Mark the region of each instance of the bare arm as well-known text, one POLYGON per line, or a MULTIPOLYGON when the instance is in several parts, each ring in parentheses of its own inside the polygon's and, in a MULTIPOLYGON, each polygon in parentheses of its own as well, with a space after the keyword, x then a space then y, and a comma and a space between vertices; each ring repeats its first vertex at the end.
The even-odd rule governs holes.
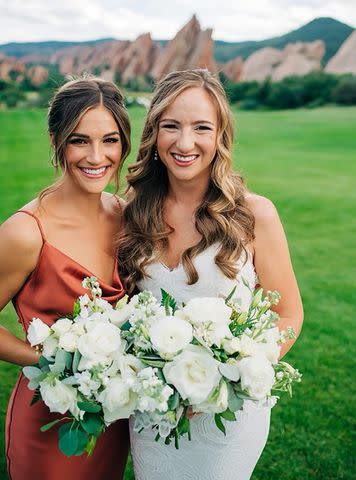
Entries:
MULTIPOLYGON (((285 330, 288 326, 293 327, 297 335, 300 333, 303 321, 303 310, 302 303, 297 283, 291 261, 287 242, 285 234, 277 212, 273 204, 266 198, 255 195, 251 195, 247 198, 249 207, 255 215, 255 238, 253 246, 254 252, 254 262, 257 274, 261 285, 264 291, 271 290, 276 290, 281 294, 281 299, 278 305, 272 308, 279 314, 280 318, 278 322, 278 326, 280 330, 285 330)), ((295 340, 288 340, 282 347, 281 356, 285 355, 292 346, 295 340)))
MULTIPOLYGON (((42 244, 42 240, 37 228, 36 224, 32 218, 23 214, 17 214, 10 218, 0 226, 0 309, 1 311, 20 289, 28 276, 35 268, 42 244)), ((0 360, 6 361, 23 366, 33 364, 38 361, 38 357, 34 349, 25 342, 18 338, 2 326, 0 326, 0 360)))

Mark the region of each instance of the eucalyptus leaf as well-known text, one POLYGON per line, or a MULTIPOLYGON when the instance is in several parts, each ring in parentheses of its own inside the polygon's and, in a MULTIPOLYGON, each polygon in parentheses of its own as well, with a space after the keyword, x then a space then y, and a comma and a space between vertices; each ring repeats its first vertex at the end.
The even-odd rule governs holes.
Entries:
MULTIPOLYGON (((50 362, 47 358, 42 355, 41 355, 38 362, 40 368, 42 369, 47 367, 53 362, 50 362)), ((47 369, 46 371, 48 371, 47 369)))
POLYGON ((78 369, 78 367, 81 357, 81 355, 78 349, 74 353, 73 357, 72 366, 73 373, 77 373, 78 369))
POLYGON ((216 425, 226 437, 226 430, 221 418, 221 415, 219 414, 215 414, 214 417, 215 423, 216 425))
POLYGON ((237 366, 226 363, 220 363, 218 367, 220 372, 223 376, 229 380, 234 381, 238 381, 240 377, 239 371, 237 366))
POLYGON ((42 373, 41 369, 37 367, 33 366, 25 366, 23 369, 23 374, 30 380, 34 379, 40 376, 42 373))
POLYGON ((233 412, 235 412, 241 409, 243 405, 243 399, 239 398, 235 392, 231 384, 227 382, 228 394, 228 405, 229 409, 233 412))
POLYGON ((103 423, 99 415, 98 414, 90 413, 85 413, 83 420, 81 422, 82 427, 88 434, 92 435, 99 436, 104 427, 103 423))
POLYGON ((120 329, 123 331, 129 331, 132 325, 131 324, 129 320, 127 320, 127 321, 121 325, 120 329))
POLYGON ((141 358, 141 361, 147 365, 151 366, 152 367, 162 368, 165 366, 166 362, 162 360, 150 360, 143 358, 141 358))
POLYGON ((86 401, 82 401, 84 402, 78 402, 77 404, 79 409, 86 412, 91 413, 97 413, 101 412, 101 406, 95 403, 86 401))
POLYGON ((79 455, 84 452, 88 442, 88 437, 82 429, 77 426, 64 430, 60 430, 66 425, 63 425, 59 430, 59 447, 62 452, 67 456, 79 455))
POLYGON ((223 418, 228 421, 235 421, 236 419, 234 412, 232 412, 232 411, 228 409, 226 410, 220 414, 222 418, 223 418))
POLYGON ((175 393, 169 397, 168 402, 168 409, 171 410, 176 410, 176 409, 179 405, 179 394, 176 390, 175 393))
POLYGON ((72 354, 62 349, 58 349, 56 353, 55 360, 53 367, 51 368, 52 372, 57 373, 62 373, 66 368, 70 368, 72 363, 72 354))
POLYGON ((65 417, 63 417, 58 419, 57 419, 42 426, 40 429, 41 432, 45 432, 52 428, 55 425, 64 420, 65 420, 65 417))

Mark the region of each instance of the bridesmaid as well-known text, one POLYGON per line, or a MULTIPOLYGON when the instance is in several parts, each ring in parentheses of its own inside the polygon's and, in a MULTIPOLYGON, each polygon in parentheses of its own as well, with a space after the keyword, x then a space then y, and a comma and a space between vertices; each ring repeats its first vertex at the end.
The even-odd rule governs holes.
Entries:
MULTIPOLYGON (((0 310, 11 300, 26 333, 31 318, 38 317, 50 325, 60 316, 71 312, 75 298, 85 293, 81 284, 84 277, 94 275, 100 282, 104 298, 114 304, 124 292, 117 270, 113 241, 121 221, 120 199, 103 191, 113 178, 117 187, 119 171, 130 150, 130 124, 121 93, 114 84, 93 78, 70 81, 60 88, 54 97, 48 113, 48 126, 54 153, 54 166, 62 171, 60 179, 8 219, 0 228, 0 310)), ((10 480, 36 479, 41 480, 84 479, 88 480, 119 479, 123 477, 128 451, 128 427, 126 421, 120 421, 110 427, 99 440, 92 457, 65 457, 58 448, 57 430, 54 428, 45 433, 40 433, 40 426, 56 418, 41 401, 30 407, 33 393, 27 387, 27 379, 20 374, 11 396, 6 419, 6 458, 10 480)), ((36 351, 1 326, 0 331, 0 359, 22 366, 34 364, 38 359, 36 351)))

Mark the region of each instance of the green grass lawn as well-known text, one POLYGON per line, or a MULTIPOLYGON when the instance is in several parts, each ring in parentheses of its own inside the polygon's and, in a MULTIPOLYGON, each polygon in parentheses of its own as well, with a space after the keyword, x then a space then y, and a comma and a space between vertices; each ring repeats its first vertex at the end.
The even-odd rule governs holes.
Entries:
MULTIPOLYGON (((353 453, 355 424, 352 407, 355 403, 355 384, 351 381, 356 365, 352 351, 356 338, 354 329, 356 296, 355 278, 356 198, 356 108, 322 108, 324 109, 275 112, 235 112, 237 136, 234 157, 235 165, 247 179, 250 189, 272 199, 278 208, 288 236, 291 252, 305 307, 305 323, 299 341, 286 358, 303 372, 303 382, 296 387, 292 401, 284 396, 273 410, 269 441, 253 476, 253 480, 354 479, 353 453)), ((49 162, 50 153, 46 133, 46 120, 44 111, 0 111, 0 153, 1 183, 0 222, 29 200, 53 178, 49 162)), ((6 479, 3 435, 6 406, 18 369, 0 361, 0 479, 6 479)), ((130 109, 133 126, 133 152, 128 161, 133 161, 136 152, 144 115, 143 109, 130 109)), ((12 307, 6 307, 0 317, 0 322, 14 332, 21 334, 12 307)), ((125 480, 134 479, 130 465, 125 480)))

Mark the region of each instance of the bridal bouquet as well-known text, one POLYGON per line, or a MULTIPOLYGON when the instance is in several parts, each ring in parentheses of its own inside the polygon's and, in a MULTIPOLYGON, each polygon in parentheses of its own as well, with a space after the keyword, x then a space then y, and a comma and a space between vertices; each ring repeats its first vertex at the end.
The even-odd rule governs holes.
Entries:
POLYGON ((246 311, 241 308, 238 299, 234 298, 236 287, 227 298, 195 298, 179 308, 175 299, 163 290, 161 303, 149 292, 145 291, 132 298, 126 306, 120 305, 123 320, 128 318, 121 326, 123 338, 127 341, 127 351, 147 366, 139 372, 136 379, 131 377, 131 390, 136 394, 135 421, 134 430, 139 431, 145 428, 153 428, 157 430, 156 440, 162 437, 168 445, 174 439, 176 448, 179 448, 179 438, 186 433, 190 440, 190 428, 189 411, 214 414, 217 427, 225 434, 225 426, 222 420, 232 421, 236 419, 235 412, 242 408, 245 399, 263 403, 271 397, 272 390, 291 392, 292 383, 301 379, 300 373, 286 362, 278 361, 281 345, 288 338, 293 338, 295 334, 291 328, 281 333, 275 324, 279 317, 270 307, 277 304, 280 298, 278 292, 268 292, 264 296, 261 287, 253 292, 251 304, 246 311))
POLYGON ((161 303, 148 290, 136 295, 129 301, 126 295, 114 308, 102 298, 99 285, 94 277, 86 277, 82 286, 90 290, 90 295, 82 295, 75 303, 72 315, 58 320, 50 327, 35 317, 29 326, 28 341, 42 352, 38 365, 26 367, 22 370, 29 381, 29 388, 35 390, 33 402, 42 399, 51 411, 62 414, 40 429, 44 431, 59 423, 59 448, 66 455, 92 454, 97 439, 112 422, 135 415, 135 429, 152 428, 157 430, 156 439, 163 438, 168 445, 173 438, 178 449, 180 436, 187 434, 190 439, 189 411, 214 414, 217 427, 225 433, 224 420, 235 421, 235 412, 242 408, 245 398, 264 403, 270 397, 272 390, 291 391, 292 381, 300 381, 300 373, 286 362, 278 361, 281 343, 295 334, 291 329, 281 333, 275 325, 278 315, 269 308, 278 302, 280 296, 275 292, 269 292, 264 296, 261 288, 253 292, 251 304, 247 310, 241 308, 233 290, 227 298, 196 298, 181 306, 163 289, 161 303))

